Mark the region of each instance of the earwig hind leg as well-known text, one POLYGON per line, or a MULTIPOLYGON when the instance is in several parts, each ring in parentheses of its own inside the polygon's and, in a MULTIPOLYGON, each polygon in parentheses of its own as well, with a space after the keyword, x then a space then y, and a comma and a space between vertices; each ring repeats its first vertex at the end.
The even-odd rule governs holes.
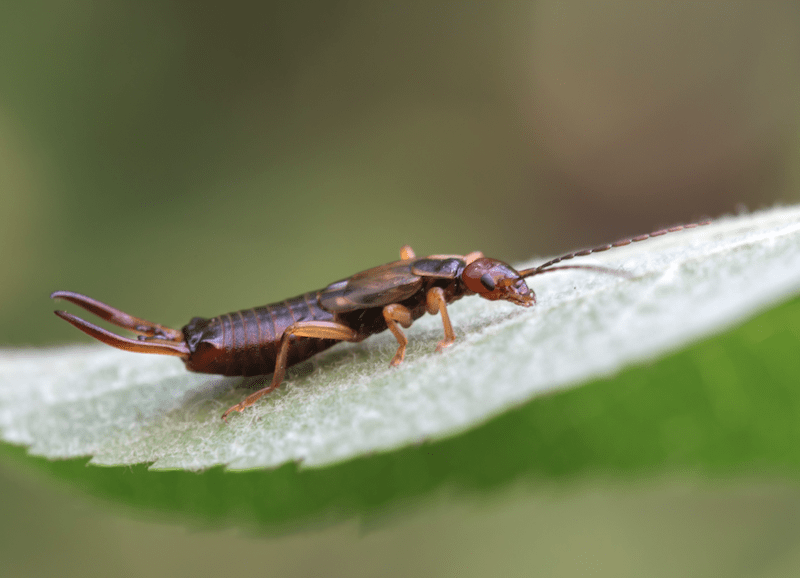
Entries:
POLYGON ((400 252, 401 260, 411 260, 416 258, 416 255, 412 248, 408 245, 402 245, 400 252))
POLYGON ((426 306, 428 313, 435 314, 440 311, 444 328, 445 339, 438 343, 436 350, 438 352, 451 345, 455 342, 455 335, 447 311, 446 300, 443 289, 439 287, 433 287, 428 292, 426 297, 427 301, 426 306))
MULTIPOLYGON (((133 316, 99 301, 78 293, 67 291, 56 291, 49 296, 54 299, 62 299, 82 308, 113 324, 138 334, 154 338, 167 340, 175 342, 181 342, 185 339, 181 331, 173 329, 133 316)), ((75 326, 83 330, 80 325, 75 326)))
POLYGON ((363 337, 351 328, 339 323, 324 321, 299 321, 288 327, 283 333, 272 381, 270 385, 250 395, 241 402, 231 407, 223 413, 222 418, 225 422, 229 414, 235 411, 240 412, 252 405, 262 397, 279 387, 285 375, 291 336, 324 339, 331 339, 343 341, 360 341, 363 337))
POLYGON ((409 328, 413 321, 410 311, 405 306, 398 304, 391 304, 383 307, 383 315, 386 321, 388 327, 398 341, 399 346, 396 353, 390 363, 391 366, 397 366, 403 361, 408 340, 402 330, 398 327, 398 323, 405 328, 409 328))

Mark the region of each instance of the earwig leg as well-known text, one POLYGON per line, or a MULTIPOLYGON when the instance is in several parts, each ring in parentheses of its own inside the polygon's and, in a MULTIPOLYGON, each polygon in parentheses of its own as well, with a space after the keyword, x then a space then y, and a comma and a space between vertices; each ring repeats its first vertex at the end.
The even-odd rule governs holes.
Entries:
POLYGON ((459 259, 463 261, 468 265, 476 260, 484 257, 483 252, 479 251, 474 251, 465 255, 449 254, 439 254, 431 255, 427 258, 434 259, 445 259, 454 258, 459 259))
POLYGON ((402 330, 398 327, 398 323, 405 328, 409 328, 413 321, 411 313, 405 306, 398 304, 391 304, 383 307, 383 315, 386 321, 388 327, 398 341, 399 345, 396 353, 390 363, 391 366, 397 366, 403 361, 408 340, 402 330))
POLYGON ((359 341, 364 338, 351 328, 339 323, 323 321, 299 321, 288 327, 283 334, 272 380, 270 386, 257 391, 223 413, 222 419, 226 421, 227 416, 234 411, 240 412, 253 404, 263 396, 275 390, 281 383, 285 375, 291 337, 308 337, 322 339, 331 339, 343 341, 359 341))
POLYGON ((290 341, 292 336, 325 339, 331 339, 343 341, 358 341, 363 338, 353 329, 340 323, 323 321, 299 321, 288 327, 283 334, 272 382, 270 386, 261 391, 261 396, 278 387, 282 381, 285 374, 290 341))
POLYGON ((474 261, 485 256, 481 251, 474 251, 469 253, 462 258, 468 266, 470 264, 474 261))
POLYGON ((426 297, 427 301, 426 306, 428 313, 433 314, 441 312, 445 335, 445 339, 438 343, 436 350, 438 352, 451 345, 455 342, 455 335, 449 317, 447 310, 444 292, 441 287, 433 287, 428 292, 426 297))
POLYGON ((159 354, 186 357, 190 353, 187 345, 183 342, 176 342, 161 340, 136 340, 119 336, 64 311, 54 311, 57 315, 88 335, 108 345, 127 351, 141 353, 159 354))
MULTIPOLYGON (((68 291, 56 291, 49 296, 54 299, 62 299, 78 306, 113 324, 141 335, 178 342, 182 342, 184 338, 182 331, 173 329, 135 317, 113 307, 84 295, 68 291)), ((82 327, 73 323, 77 328, 82 327)))
POLYGON ((408 260, 415 259, 416 255, 412 248, 408 244, 401 247, 400 252, 401 260, 408 260))

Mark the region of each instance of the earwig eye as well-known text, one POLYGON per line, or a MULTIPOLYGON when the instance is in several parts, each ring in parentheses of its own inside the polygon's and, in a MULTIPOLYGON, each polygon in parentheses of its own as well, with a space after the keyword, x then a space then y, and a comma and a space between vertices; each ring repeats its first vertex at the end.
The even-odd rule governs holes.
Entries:
POLYGON ((493 291, 496 287, 494 280, 489 273, 485 273, 480 277, 480 281, 483 286, 489 291, 493 291))

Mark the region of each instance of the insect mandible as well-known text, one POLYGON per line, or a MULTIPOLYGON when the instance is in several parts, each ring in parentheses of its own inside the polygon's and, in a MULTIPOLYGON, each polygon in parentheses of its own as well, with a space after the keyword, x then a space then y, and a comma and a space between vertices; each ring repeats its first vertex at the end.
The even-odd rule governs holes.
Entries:
POLYGON ((418 259, 409 245, 401 248, 401 260, 378 266, 333 283, 324 288, 276 303, 208 318, 195 317, 179 331, 135 317, 84 295, 67 291, 55 291, 50 298, 66 300, 113 324, 138 334, 138 340, 119 336, 60 309, 54 313, 92 337, 106 344, 126 351, 176 356, 181 358, 189 371, 233 376, 274 374, 270 385, 252 394, 223 413, 223 421, 233 411, 240 412, 280 385, 288 367, 303 361, 341 341, 357 342, 389 328, 398 342, 398 348, 389 365, 396 366, 403 361, 408 340, 402 330, 426 313, 441 313, 445 338, 437 344, 437 352, 454 343, 455 337, 446 305, 471 294, 490 300, 505 300, 524 307, 536 304, 535 292, 527 286, 526 278, 555 270, 582 269, 627 276, 623 271, 592 265, 556 265, 563 261, 709 223, 705 221, 674 227, 563 255, 538 266, 518 271, 508 264, 476 252, 465 255, 434 255, 418 259))

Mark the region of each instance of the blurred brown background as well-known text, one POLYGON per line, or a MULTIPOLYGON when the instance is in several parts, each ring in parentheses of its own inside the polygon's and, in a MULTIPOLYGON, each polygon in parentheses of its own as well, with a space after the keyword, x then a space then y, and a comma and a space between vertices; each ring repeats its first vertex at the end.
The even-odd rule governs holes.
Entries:
MULTIPOLYGON (((86 0, 74 2, 5 2, 0 7, 0 327, 0 344, 8 346, 89 341, 52 315, 48 294, 57 288, 80 291, 157 322, 179 326, 195 315, 210 315, 285 298, 397 257, 400 245, 408 242, 420 253, 480 251, 512 262, 646 231, 663 225, 798 200, 800 173, 800 5, 792 2, 438 2, 139 2, 86 0)), ((32 517, 58 537, 57 526, 73 521, 61 498, 28 496, 9 472, 2 525, 22 543, 41 549, 36 530, 11 532, 31 519, 30 502, 49 505, 32 517)), ((141 530, 92 509, 90 527, 121 523, 127 537, 103 548, 114 561, 141 530)), ((469 509, 459 504, 455 525, 486 524, 492 504, 469 509)), ((23 546, 8 549, 23 576, 50 566, 25 566, 23 546)), ((345 528, 343 539, 357 549, 360 538, 345 528)), ((299 549, 320 547, 313 536, 299 549)), ((518 521, 508 536, 527 531, 518 521)))

